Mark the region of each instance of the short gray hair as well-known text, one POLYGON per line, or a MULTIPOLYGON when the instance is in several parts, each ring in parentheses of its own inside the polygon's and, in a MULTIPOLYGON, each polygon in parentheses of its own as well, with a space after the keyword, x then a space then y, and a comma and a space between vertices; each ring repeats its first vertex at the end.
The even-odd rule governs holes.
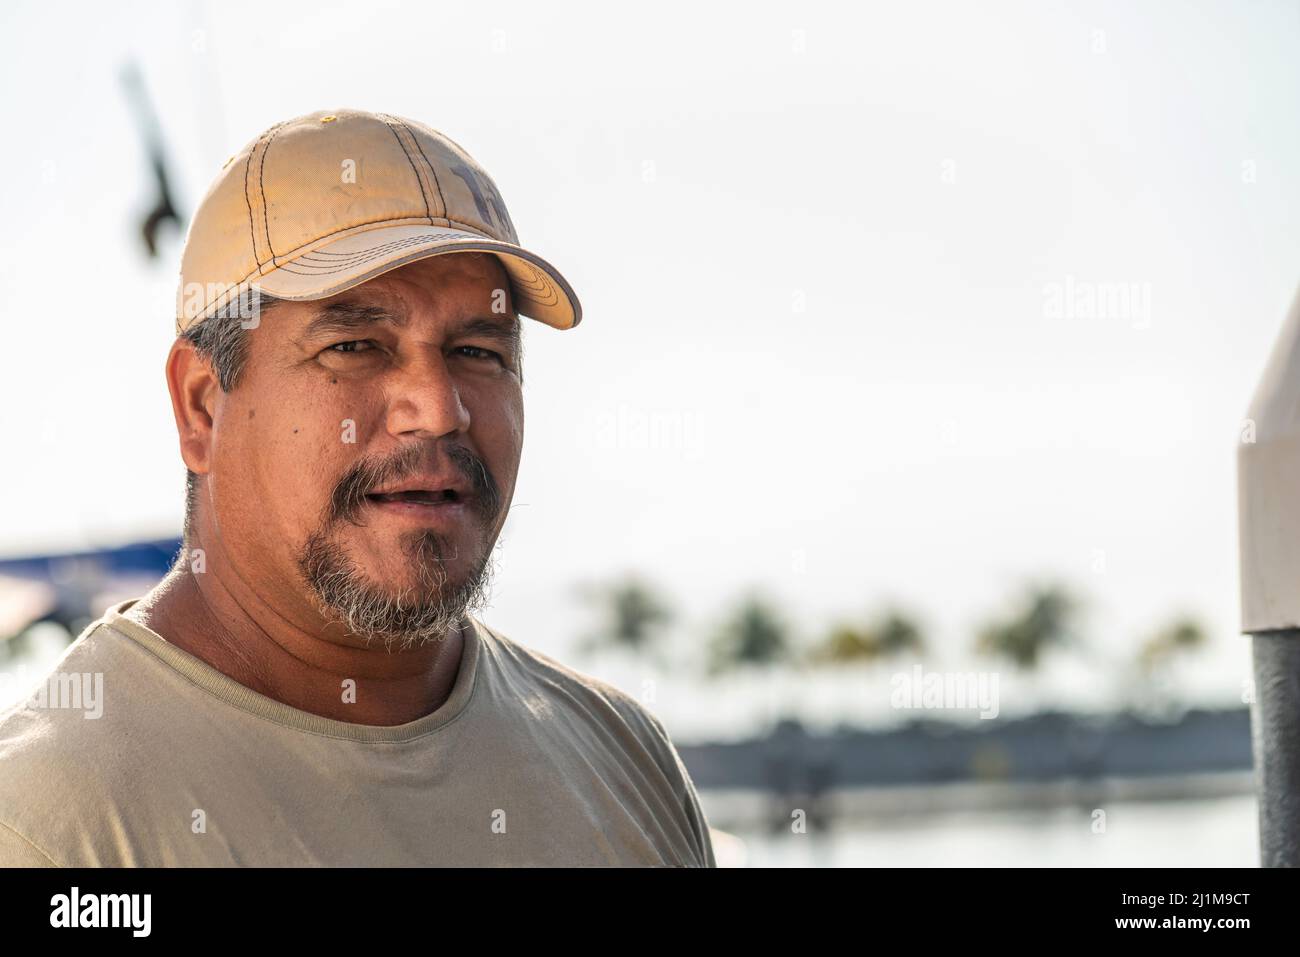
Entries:
MULTIPOLYGON (((181 337, 192 344, 198 354, 212 366, 222 390, 228 393, 238 384, 247 363, 249 342, 249 327, 243 325, 255 309, 259 322, 266 311, 285 301, 256 290, 251 290, 192 325, 182 333, 181 337)), ((183 531, 183 542, 186 552, 191 544, 193 525, 198 493, 198 475, 187 469, 185 512, 183 531)))
POLYGON ((238 382, 247 360, 249 327, 244 323, 255 314, 259 323, 262 314, 285 300, 254 290, 243 294, 192 325, 180 336, 192 344, 198 353, 212 365, 223 391, 230 392, 238 382))

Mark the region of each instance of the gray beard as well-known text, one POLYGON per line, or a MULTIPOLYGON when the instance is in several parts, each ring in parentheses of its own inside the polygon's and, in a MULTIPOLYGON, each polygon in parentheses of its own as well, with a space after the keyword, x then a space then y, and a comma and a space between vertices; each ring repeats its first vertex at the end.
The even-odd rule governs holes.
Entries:
POLYGON ((393 593, 363 576, 341 546, 319 532, 312 535, 304 545, 298 559, 299 568, 314 593, 317 608, 327 622, 336 623, 368 644, 381 640, 387 651, 403 651, 446 638, 461 626, 464 616, 487 605, 494 569, 491 549, 466 581, 451 585, 444 564, 447 558, 444 538, 427 530, 403 537, 403 546, 412 567, 419 571, 418 585, 393 593))

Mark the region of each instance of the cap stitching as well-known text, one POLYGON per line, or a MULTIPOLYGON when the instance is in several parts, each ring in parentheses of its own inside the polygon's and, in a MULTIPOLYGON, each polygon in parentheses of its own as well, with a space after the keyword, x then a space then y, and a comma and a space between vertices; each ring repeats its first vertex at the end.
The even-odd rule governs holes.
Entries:
MULTIPOLYGON (((252 160, 265 143, 269 146, 269 141, 288 120, 265 130, 257 139, 249 153, 245 174, 245 199, 249 210, 250 224, 250 233, 252 238, 254 258, 257 268, 255 272, 261 274, 263 266, 270 260, 263 260, 258 249, 258 239, 256 231, 256 215, 253 206, 249 180, 252 160)), ((265 208, 265 198, 264 193, 259 194, 265 208)), ((269 234, 265 244, 269 248, 269 234)), ((264 150, 260 158, 264 157, 264 150)))
POLYGON ((281 123, 273 128, 259 159, 259 188, 263 210, 265 243, 271 254, 271 264, 278 266, 269 231, 269 220, 267 214, 267 208, 268 204, 266 198, 263 175, 264 171, 265 157, 273 140, 286 123, 281 123))
POLYGON ((446 197, 442 190, 436 170, 424 151, 422 145, 412 129, 400 118, 393 118, 406 129, 420 154, 432 177, 440 200, 444 217, 447 211, 447 204, 446 197))
MULTIPOLYGON (((348 259, 323 262, 303 261, 313 254, 307 254, 278 268, 291 274, 308 275, 336 272, 381 257, 389 252, 425 242, 428 237, 412 237, 402 240, 396 240, 349 255, 348 259), (297 267, 308 267, 301 270, 297 267)), ((544 288, 550 284, 538 283, 538 273, 529 266, 533 274, 533 282, 544 288)))
POLYGON ((426 216, 432 225, 433 219, 429 199, 423 179, 411 156, 409 151, 393 124, 392 118, 385 114, 378 114, 397 141, 405 156, 415 176, 422 195, 426 210, 426 216))
MULTIPOLYGON (((260 271, 260 261, 257 250, 257 242, 255 228, 255 218, 249 193, 249 183, 248 179, 253 155, 256 151, 257 143, 249 152, 248 158, 246 162, 245 181, 245 199, 249 214, 250 237, 255 260, 260 271)), ((260 143, 260 136, 258 142, 260 143)))
MULTIPOLYGON (((318 263, 302 262, 310 253, 278 268, 283 272, 301 276, 327 276, 374 260, 393 250, 418 244, 424 237, 413 237, 408 239, 392 241, 354 255, 351 259, 340 262, 318 263)), ((559 289, 549 281, 549 276, 521 255, 514 255, 525 265, 532 276, 531 280, 525 281, 510 276, 511 284, 522 294, 521 298, 541 306, 554 306, 560 303, 559 289)), ((484 252, 497 252, 487 248, 484 252)))
MULTIPOLYGON (((427 241, 429 236, 423 235, 391 240, 385 243, 348 253, 343 253, 324 251, 313 251, 306 253, 286 265, 295 265, 306 260, 314 261, 314 257, 320 256, 327 257, 320 265, 347 265, 350 261, 367 258, 375 253, 427 241)), ((448 239, 461 239, 481 240, 485 238, 474 234, 453 231, 452 235, 439 238, 448 239)))
MULTIPOLYGON (((360 223, 353 224, 322 235, 301 246, 287 252, 281 258, 289 260, 298 258, 297 249, 322 242, 338 234, 364 226, 374 226, 382 224, 403 225, 428 225, 424 223, 410 222, 409 219, 420 219, 424 217, 410 217, 407 221, 388 218, 360 223)), ((441 226, 448 228, 459 228, 474 231, 475 227, 459 222, 444 219, 443 223, 434 223, 434 227, 441 226)), ((233 284, 237 285, 246 282, 259 274, 260 265, 233 284)), ((484 235, 483 239, 487 241, 498 241, 484 235)))
MULTIPOLYGON (((410 129, 396 117, 388 117, 400 127, 402 136, 401 140, 413 165, 419 170, 418 176, 426 196, 426 201, 430 211, 430 224, 434 221, 433 209, 438 207, 432 194, 436 186, 431 178, 432 168, 427 162, 427 158, 422 157, 425 161, 423 166, 416 162, 411 148, 420 149, 419 145, 410 129)), ((442 204, 440 211, 444 217, 447 212, 445 198, 438 187, 437 200, 441 200, 442 204)))

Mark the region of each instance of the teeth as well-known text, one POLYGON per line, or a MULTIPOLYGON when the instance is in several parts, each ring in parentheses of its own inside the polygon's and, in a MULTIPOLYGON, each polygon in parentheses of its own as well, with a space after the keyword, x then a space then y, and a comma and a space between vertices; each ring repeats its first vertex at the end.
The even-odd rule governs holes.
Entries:
POLYGON ((367 493, 366 498, 373 502, 390 503, 400 502, 414 504, 430 505, 451 504, 462 504, 461 495, 453 488, 437 490, 408 490, 390 493, 367 493))
POLYGON ((436 492, 422 490, 399 493, 399 497, 403 500, 415 503, 428 504, 434 504, 444 501, 445 497, 444 492, 436 492))
POLYGON ((380 501, 389 502, 408 502, 418 504, 438 504, 454 497, 454 493, 441 491, 413 490, 394 493, 372 495, 371 497, 380 501))

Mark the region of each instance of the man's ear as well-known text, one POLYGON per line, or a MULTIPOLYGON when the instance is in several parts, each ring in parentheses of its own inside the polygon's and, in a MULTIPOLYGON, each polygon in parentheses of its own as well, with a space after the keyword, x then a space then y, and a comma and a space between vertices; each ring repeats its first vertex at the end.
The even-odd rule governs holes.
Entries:
POLYGON ((182 337, 178 337, 170 350, 166 363, 166 376, 177 427, 181 454, 187 468, 200 475, 209 473, 215 400, 220 389, 220 383, 211 365, 198 352, 193 343, 182 337))

